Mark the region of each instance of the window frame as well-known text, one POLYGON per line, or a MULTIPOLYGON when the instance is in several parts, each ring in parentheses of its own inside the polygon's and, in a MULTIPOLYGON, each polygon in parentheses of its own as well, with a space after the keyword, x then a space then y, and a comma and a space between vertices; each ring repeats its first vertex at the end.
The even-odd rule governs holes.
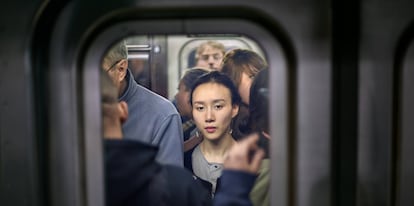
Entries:
POLYGON ((271 68, 270 73, 270 116, 272 141, 271 142, 271 171, 278 171, 271 173, 271 196, 271 205, 287 205, 289 192, 289 170, 291 158, 289 154, 289 130, 290 124, 289 113, 291 109, 289 103, 291 95, 295 95, 295 91, 289 91, 289 82, 292 70, 282 46, 277 37, 272 33, 255 23, 241 19, 234 19, 218 18, 220 19, 152 20, 138 20, 122 22, 109 26, 94 38, 87 49, 81 71, 83 95, 82 100, 84 129, 85 149, 85 161, 87 192, 94 197, 98 197, 103 194, 103 177, 102 164, 96 163, 102 160, 102 151, 95 146, 102 145, 101 130, 101 121, 95 121, 101 118, 99 96, 99 73, 100 63, 105 52, 111 45, 123 38, 138 35, 153 35, 166 34, 170 35, 195 34, 219 34, 226 33, 243 35, 257 42, 267 55, 268 62, 271 68))

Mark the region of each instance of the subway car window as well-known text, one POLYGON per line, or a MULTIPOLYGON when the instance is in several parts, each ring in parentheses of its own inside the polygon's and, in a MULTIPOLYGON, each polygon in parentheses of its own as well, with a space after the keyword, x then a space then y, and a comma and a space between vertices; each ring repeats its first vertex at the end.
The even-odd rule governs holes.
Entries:
POLYGON ((168 99, 173 99, 177 91, 178 85, 181 78, 189 68, 197 67, 196 60, 196 51, 199 45, 205 42, 212 41, 218 42, 224 46, 226 52, 233 49, 244 49, 254 51, 265 59, 266 55, 263 50, 256 42, 245 36, 233 34, 226 34, 210 36, 206 35, 146 35, 132 36, 124 39, 128 54, 128 67, 132 73, 134 78, 137 83, 163 96, 168 99), (163 91, 158 89, 163 87, 163 91), (160 56, 166 56, 161 59, 160 56))
MULTIPOLYGON (((214 142, 215 147, 226 148, 226 152, 231 148, 225 145, 228 137, 234 144, 252 132, 260 132, 258 144, 265 152, 259 174, 260 181, 252 191, 249 200, 256 204, 270 204, 270 155, 269 151, 271 135, 269 124, 269 73, 261 74, 272 67, 268 63, 266 51, 255 41, 245 36, 232 34, 210 36, 206 35, 146 35, 130 36, 114 43, 105 54, 101 63, 103 76, 107 76, 112 80, 113 92, 117 92, 118 104, 125 105, 125 117, 121 111, 116 114, 109 112, 110 89, 101 78, 101 83, 103 126, 105 146, 104 152, 106 181, 106 199, 108 204, 114 204, 112 197, 118 192, 117 185, 123 182, 128 187, 139 187, 139 185, 129 184, 126 179, 145 178, 145 174, 159 163, 172 164, 193 175, 206 184, 211 184, 211 187, 193 189, 200 193, 207 191, 213 197, 218 187, 218 182, 223 171, 224 155, 220 155, 214 158, 201 153, 201 157, 207 161, 208 165, 215 167, 214 173, 208 168, 199 169, 195 151, 202 151, 206 153, 215 153, 214 149, 207 151, 201 150, 214 142), (238 108, 238 113, 229 123, 230 132, 221 133, 218 129, 204 131, 205 123, 202 116, 192 116, 196 114, 195 105, 189 101, 199 96, 190 96, 194 85, 198 78, 216 70, 228 79, 229 83, 234 86, 237 96, 241 97, 240 102, 244 109, 238 108), (123 152, 131 156, 126 157, 119 156, 115 161, 113 155, 115 148, 113 139, 128 140, 126 149, 138 144, 157 147, 157 152, 137 147, 136 152, 118 151, 118 155, 123 152), (170 123, 175 120, 162 121, 157 119, 168 118, 175 112, 179 118, 179 124, 170 123), (131 174, 120 178, 113 174, 121 171, 131 174), (123 159, 134 159, 133 154, 138 161, 126 163, 123 159), (233 77, 238 72, 240 76, 248 75, 248 79, 233 77), (136 172, 123 164, 136 165, 136 172), (140 165, 140 161, 154 161, 154 163, 140 165), (174 139, 180 144, 173 147, 164 144, 174 144, 174 139), (155 159, 143 159, 149 155, 155 155, 155 159), (246 94, 251 96, 251 100, 243 98, 246 94), (172 111, 166 108, 171 105, 175 106, 172 111), (117 122, 108 123, 110 118, 117 122), (177 128, 180 133, 173 133, 177 128), (158 101, 168 101, 169 103, 162 103, 158 101), (146 88, 153 93, 145 92, 146 88), (172 157, 177 156, 178 162, 172 157)), ((212 112, 210 127, 224 127, 219 117, 224 112, 212 112)), ((226 96, 209 97, 210 93, 201 93, 201 101, 216 101, 226 96)), ((135 195, 139 196, 146 192, 138 190, 135 195)), ((178 188, 186 187, 185 180, 178 188)), ((154 184, 160 184, 154 176, 154 184)), ((115 97, 112 92, 112 105, 115 97)), ((155 173, 148 176, 163 175, 155 173)))
MULTIPOLYGON (((125 104, 125 118, 122 112, 116 114, 115 110, 110 113, 108 107, 111 102, 108 98, 110 88, 101 80, 103 111, 103 129, 105 138, 113 139, 113 133, 109 129, 120 132, 117 137, 157 147, 156 160, 161 163, 174 164, 194 172, 196 176, 205 175, 209 170, 202 172, 196 171, 193 165, 197 162, 192 161, 194 150, 204 147, 203 143, 212 141, 215 145, 224 148, 225 138, 229 138, 235 143, 252 132, 262 132, 267 135, 260 135, 260 146, 266 151, 265 162, 269 162, 269 141, 270 133, 268 124, 269 120, 268 110, 269 100, 268 74, 257 77, 261 71, 269 69, 265 52, 256 42, 242 35, 211 35, 145 35, 128 37, 114 43, 102 58, 102 73, 112 80, 113 92, 117 92, 117 98, 120 105, 125 104), (194 118, 193 115, 197 113, 195 107, 191 102, 193 85, 197 84, 197 79, 208 73, 218 70, 235 89, 235 95, 241 97, 237 115, 232 116, 231 124, 227 124, 230 132, 221 133, 218 129, 204 131, 205 126, 202 117, 194 118), (115 122, 118 114, 118 121, 109 126, 108 120, 111 116, 115 122), (253 111, 257 113, 255 120, 251 120, 250 115, 253 111), (206 137, 210 135, 218 139, 213 141, 206 137), (192 145, 188 146, 196 138, 202 138, 192 145), (254 110, 250 111, 254 101, 256 105, 254 110), (165 144, 176 144, 180 144, 173 147, 165 144), (257 90, 251 92, 254 84, 257 90), (246 96, 253 96, 251 102, 246 96), (170 157, 180 158, 178 162, 170 157), (244 105, 243 114, 240 106, 244 105), (261 125, 255 121, 265 122, 261 125), (255 95, 262 90, 263 94, 255 95), (263 130, 253 130, 257 127, 263 130), (173 120, 178 120, 176 125, 173 120), (174 114, 177 118, 171 118, 174 114), (119 126, 116 130, 113 126, 119 126), (243 78, 247 74, 247 79, 243 78)), ((219 122, 222 112, 211 112, 211 123, 206 126, 222 128, 226 123, 219 122)), ((221 169, 216 171, 219 176, 223 167, 224 155, 207 164, 214 164, 221 169)), ((211 97, 204 91, 201 100, 217 101, 224 96, 211 97)), ((111 174, 113 164, 109 160, 105 167, 107 173, 111 174)), ((261 188, 268 188, 269 180, 266 176, 261 188)), ((265 163, 262 171, 268 171, 269 164, 265 163)), ((256 197, 257 202, 270 200, 267 195, 263 201, 256 197)), ((209 180, 214 177, 202 176, 202 180, 209 180)), ((146 170, 144 164, 141 168, 143 174, 146 170)), ((236 104, 232 98, 231 103, 236 104)), ((109 188, 113 185, 105 185, 109 188)), ((212 153, 214 150, 205 152, 212 153)))
MULTIPOLYGON (((156 154, 148 153, 158 163, 175 165, 187 171, 186 162, 187 140, 206 142, 202 133, 198 131, 198 122, 189 115, 181 115, 177 96, 182 87, 182 78, 193 70, 212 71, 217 70, 234 86, 234 90, 241 100, 236 102, 244 107, 234 114, 223 134, 232 136, 232 141, 237 141, 247 134, 249 126, 249 88, 237 85, 230 76, 221 71, 222 61, 228 53, 231 58, 247 55, 255 66, 244 65, 248 72, 240 75, 252 84, 260 70, 269 70, 264 79, 269 79, 268 85, 269 89, 261 88, 260 95, 267 98, 268 105, 273 105, 267 108, 269 127, 267 132, 260 134, 260 139, 271 137, 272 141, 262 140, 259 145, 269 149, 265 157, 281 164, 265 164, 267 168, 278 172, 265 181, 273 191, 277 191, 277 195, 268 197, 265 201, 275 201, 285 205, 287 198, 288 153, 287 103, 288 59, 276 37, 257 25, 245 21, 229 20, 187 21, 186 31, 175 31, 182 22, 171 20, 170 22, 160 21, 133 21, 116 24, 103 31, 92 40, 85 56, 84 68, 87 68, 83 82, 86 89, 84 94, 85 110, 84 116, 90 119, 97 117, 95 113, 97 108, 90 104, 96 95, 93 90, 97 86, 89 79, 94 79, 99 72, 108 75, 118 92, 118 103, 126 104, 128 108, 127 113, 117 113, 121 121, 122 134, 114 135, 141 144, 158 147, 156 154), (203 29, 213 22, 215 26, 210 28, 208 33, 203 33, 203 29), (246 34, 234 32, 240 28, 245 28, 246 34), (92 68, 101 68, 97 74, 92 68), (237 125, 244 125, 244 131, 237 125), (116 52, 116 48, 125 51, 116 52), (184 130, 188 124, 190 129, 184 130), (125 33, 125 27, 130 30, 125 33)), ((105 173, 99 172, 96 167, 87 169, 89 185, 92 194, 100 195, 93 190, 98 180, 94 174, 109 174, 105 156, 105 173)), ((86 130, 92 132, 85 138, 90 140, 86 145, 93 148, 96 141, 102 141, 93 136, 95 126, 85 126, 86 130)), ((215 193, 217 177, 214 181, 206 183, 210 196, 215 193)), ((217 169, 216 174, 220 174, 223 162, 219 159, 217 169)), ((199 142, 189 149, 193 152, 199 146, 199 142)), ((101 125, 105 135, 105 121, 101 125)), ((213 133, 213 128, 203 132, 213 133)), ((194 76, 188 79, 196 80, 194 76)), ((107 145, 104 139, 105 150, 107 145)))

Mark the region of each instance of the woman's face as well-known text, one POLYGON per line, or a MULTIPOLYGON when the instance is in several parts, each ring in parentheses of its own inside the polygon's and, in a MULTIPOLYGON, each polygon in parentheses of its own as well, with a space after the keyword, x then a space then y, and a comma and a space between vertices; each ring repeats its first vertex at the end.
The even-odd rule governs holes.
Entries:
POLYGON ((180 83, 178 89, 178 91, 175 97, 178 110, 181 116, 183 116, 191 118, 192 112, 192 108, 189 102, 189 98, 190 92, 185 85, 181 82, 180 83))
POLYGON ((231 94, 229 89, 221 84, 209 82, 204 84, 199 85, 193 92, 192 101, 193 106, 192 111, 193 118, 198 130, 202 133, 204 138, 208 140, 215 140, 223 138, 227 134, 229 133, 230 129, 231 122, 233 117, 237 115, 239 109, 238 105, 232 105, 231 98, 231 94))
POLYGON ((240 84, 238 88, 238 90, 242 100, 242 102, 248 105, 249 105, 250 99, 250 89, 253 81, 253 77, 250 76, 244 72, 243 71, 241 78, 240 84))

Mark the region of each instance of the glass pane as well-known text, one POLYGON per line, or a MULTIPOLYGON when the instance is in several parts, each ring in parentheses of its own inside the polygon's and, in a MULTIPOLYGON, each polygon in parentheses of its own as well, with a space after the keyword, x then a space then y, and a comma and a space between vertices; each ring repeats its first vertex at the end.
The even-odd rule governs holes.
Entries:
MULTIPOLYGON (((269 201, 268 192, 270 171, 269 140, 270 135, 268 108, 269 86, 263 84, 255 98, 265 97, 266 104, 258 104, 265 114, 260 113, 261 121, 257 121, 252 124, 249 118, 249 104, 255 101, 249 101, 250 88, 259 77, 259 72, 268 68, 265 51, 254 41, 244 36, 231 34, 209 36, 205 35, 146 35, 129 37, 119 42, 103 57, 102 69, 107 72, 117 88, 119 101, 125 101, 128 106, 128 118, 123 120, 122 131, 122 138, 133 140, 138 140, 139 144, 157 146, 158 150, 155 155, 156 162, 177 165, 190 171, 207 185, 211 195, 213 195, 223 168, 225 156, 222 151, 216 158, 211 158, 201 153, 200 145, 212 143, 219 139, 227 138, 230 142, 226 141, 221 142, 230 145, 222 148, 227 150, 239 140, 252 131, 259 132, 261 137, 259 143, 266 151, 265 161, 262 165, 259 178, 264 181, 257 187, 266 187, 267 189, 253 188, 252 193, 252 201, 260 204, 264 201, 269 201), (227 115, 226 118, 213 118, 211 122, 216 122, 214 129, 207 129, 201 124, 205 122, 203 114, 196 117, 195 106, 190 104, 190 96, 195 98, 186 82, 191 81, 188 85, 193 85, 201 75, 215 70, 222 71, 218 74, 225 77, 222 83, 223 88, 219 89, 212 87, 216 92, 207 95, 207 102, 214 102, 211 107, 216 107, 217 97, 224 104, 221 98, 228 99, 229 109, 237 106, 237 110, 226 110, 227 113, 217 113, 213 115, 227 115), (194 154, 199 154, 207 161, 207 166, 211 164, 215 172, 210 173, 201 165, 195 166, 194 154), (188 80, 184 80, 188 72, 201 69, 205 72, 188 80), (165 108, 173 108, 174 113, 178 120, 176 126, 173 118, 164 123, 161 119, 171 118, 171 110, 165 108), (229 66, 240 73, 237 78, 225 71, 229 66), (154 97, 139 86, 135 86, 135 82, 159 95, 154 97), (186 95, 180 99, 179 94, 184 84, 186 95), (195 144, 189 145, 190 140, 198 140, 195 144), (121 47, 126 51, 114 52, 121 47), (169 102, 160 105, 166 98, 169 102), (175 148, 170 145, 178 143, 175 148), (173 161, 172 156, 178 156, 173 161), (237 65, 237 61, 244 62, 237 65), (232 64, 226 63, 233 60, 232 64), (131 87, 136 89, 131 92, 131 87), (149 105, 145 101, 151 101, 149 105)), ((116 167, 109 168, 106 161, 106 174, 110 174, 116 167)), ((137 174, 146 171, 146 167, 138 167, 137 174)), ((104 129, 106 127, 108 119, 104 119, 104 129)), ((137 154, 144 151, 136 150, 137 154)), ((266 73, 266 83, 269 74, 266 73)))

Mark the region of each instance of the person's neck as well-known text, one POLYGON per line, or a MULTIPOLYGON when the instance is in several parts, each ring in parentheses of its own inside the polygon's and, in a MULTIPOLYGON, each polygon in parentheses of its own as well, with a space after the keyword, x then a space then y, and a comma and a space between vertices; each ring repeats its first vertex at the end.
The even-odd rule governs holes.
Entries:
POLYGON ((124 93, 127 87, 128 83, 128 80, 125 76, 125 78, 120 84, 119 93, 119 97, 121 97, 124 93))
POLYGON ((226 136, 215 141, 210 141, 206 139, 205 139, 200 143, 200 147, 201 151, 205 157, 208 162, 223 163, 224 161, 224 156, 225 156, 227 152, 236 141, 234 139, 231 135, 232 134, 226 134, 226 136))
POLYGON ((103 128, 104 126, 103 134, 105 139, 121 139, 123 138, 122 127, 120 123, 115 122, 111 123, 107 123, 106 126, 104 122, 103 128))

